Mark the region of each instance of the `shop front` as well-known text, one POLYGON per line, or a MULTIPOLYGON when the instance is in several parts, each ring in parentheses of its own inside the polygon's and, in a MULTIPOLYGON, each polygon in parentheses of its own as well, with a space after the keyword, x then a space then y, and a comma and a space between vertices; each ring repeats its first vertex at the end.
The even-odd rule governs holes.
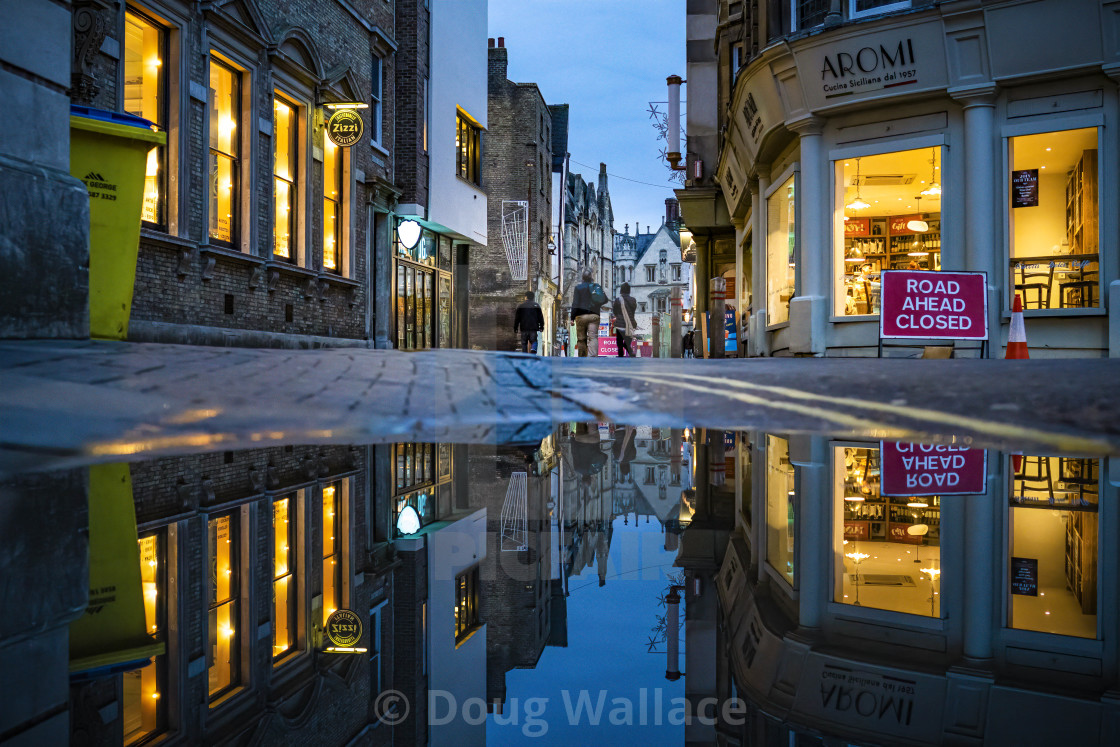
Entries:
MULTIPOLYGON (((873 356, 877 354, 881 272, 902 269, 985 272, 987 278, 991 356, 1001 356, 1016 295, 1024 305, 1031 356, 1096 357, 1120 354, 1120 329, 1108 328, 1109 291, 1120 292, 1116 216, 1102 209, 1116 188, 1117 152, 1105 133, 1120 111, 1111 61, 1120 55, 1120 44, 1108 37, 1086 41, 1072 32, 1071 21, 1055 25, 1057 8, 1090 27, 1101 24, 1102 3, 1086 0, 1064 3, 1045 0, 954 12, 954 4, 847 25, 764 49, 739 75, 717 172, 738 244, 761 236, 749 267, 754 305, 749 325, 750 351, 764 355, 873 356), (1047 55, 1026 54, 1029 46, 1048 49, 1047 55)), ((956 356, 980 356, 979 343, 957 343, 956 356)), ((921 352, 894 347, 889 353, 909 356, 921 352)))
POLYGON ((403 220, 398 223, 394 238, 394 257, 393 274, 395 293, 392 330, 396 349, 413 350, 453 347, 454 287, 452 269, 453 259, 451 239, 421 226, 414 220, 403 220))

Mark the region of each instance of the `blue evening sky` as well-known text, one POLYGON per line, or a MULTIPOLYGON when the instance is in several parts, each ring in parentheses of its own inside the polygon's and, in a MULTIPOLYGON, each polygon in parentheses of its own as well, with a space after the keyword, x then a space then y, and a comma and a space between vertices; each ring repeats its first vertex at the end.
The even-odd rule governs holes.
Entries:
MULTIPOLYGON (((615 229, 621 233, 625 224, 658 227, 664 217, 664 199, 673 196, 668 168, 658 155, 664 144, 651 125, 648 103, 667 101, 666 77, 671 74, 685 75, 685 6, 680 0, 489 0, 489 37, 504 36, 509 58, 508 76, 515 82, 537 82, 547 103, 570 105, 569 149, 572 171, 597 184, 599 162, 607 163, 607 173, 659 186, 649 186, 613 177, 608 182, 615 218, 615 229)), ((687 85, 682 88, 682 99, 687 97, 687 85)))

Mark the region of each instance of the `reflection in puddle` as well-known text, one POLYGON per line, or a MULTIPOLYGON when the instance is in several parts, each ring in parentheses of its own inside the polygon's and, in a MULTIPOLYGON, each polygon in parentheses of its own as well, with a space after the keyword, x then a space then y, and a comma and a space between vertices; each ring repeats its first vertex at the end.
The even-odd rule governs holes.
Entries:
MULTIPOLYGON (((33 538, 43 554, 9 556, 7 563, 50 594, 5 594, 8 622, 22 624, 3 675, 18 680, 46 650, 61 663, 69 638, 69 723, 50 727, 76 743, 223 742, 419 745, 750 744, 792 741, 794 733, 826 735, 854 743, 937 743, 964 736, 998 741, 1102 743, 1103 692, 1115 686, 1116 582, 1116 496, 1105 459, 1055 454, 1004 454, 956 446, 883 443, 791 434, 568 423, 539 441, 499 445, 412 443, 346 447, 294 446, 163 459, 15 478, 3 486, 4 506, 14 518, 44 511, 35 526, 17 518, 0 525, 2 548, 33 538), (355 613, 358 642, 335 641, 342 609, 355 613)), ((51 666, 41 665, 36 681, 49 682, 51 666)))

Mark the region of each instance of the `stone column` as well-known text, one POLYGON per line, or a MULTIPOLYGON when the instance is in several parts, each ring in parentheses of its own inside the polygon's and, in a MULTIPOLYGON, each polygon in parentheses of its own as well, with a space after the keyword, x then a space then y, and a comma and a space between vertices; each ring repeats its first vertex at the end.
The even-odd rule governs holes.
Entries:
POLYGON ((800 136, 800 194, 796 194, 799 243, 796 259, 799 290, 790 303, 790 351, 796 353, 824 354, 827 316, 826 303, 829 295, 828 282, 825 270, 830 264, 826 216, 831 214, 826 198, 822 131, 824 120, 813 115, 786 125, 800 136))
POLYGON ((674 358, 682 358, 682 291, 680 286, 675 286, 671 289, 670 302, 671 314, 670 337, 670 356, 674 358))
POLYGON ((829 594, 830 582, 828 555, 833 545, 827 517, 831 515, 829 504, 833 499, 833 492, 827 466, 829 460, 827 440, 817 436, 791 436, 789 444, 791 464, 798 470, 796 483, 797 489, 795 512, 797 558, 796 575, 799 593, 799 619, 801 628, 810 634, 820 628, 826 599, 829 594))
POLYGON ((395 297, 395 285, 393 277, 392 240, 393 221, 389 214, 379 212, 372 208, 370 217, 373 251, 373 280, 371 287, 373 314, 374 347, 378 349, 389 349, 393 347, 393 339, 391 327, 393 301, 395 297))
POLYGON ((734 247, 735 261, 734 292, 730 300, 738 316, 736 320, 736 332, 737 346, 736 357, 745 349, 745 343, 739 330, 741 320, 746 312, 746 306, 744 302, 746 281, 744 277, 744 267, 742 243, 745 237, 746 218, 731 218, 735 231, 734 247))
POLYGON ((964 584, 962 625, 963 637, 963 653, 968 666, 983 669, 991 668, 993 654, 993 638, 997 593, 996 585, 999 556, 991 551, 996 538, 995 512, 1006 505, 1006 498, 1001 498, 999 487, 1002 483, 999 472, 1000 458, 989 459, 989 469, 993 471, 987 477, 988 489, 985 494, 964 497, 964 584))
POLYGON ((725 325, 725 307, 726 279, 722 277, 712 277, 710 283, 710 310, 708 322, 709 358, 723 358, 725 345, 723 332, 725 325))
POLYGON ((752 204, 756 206, 753 213, 753 227, 755 254, 752 263, 752 284, 753 310, 750 324, 753 355, 768 355, 769 351, 766 334, 767 315, 766 275, 768 258, 767 219, 767 210, 764 196, 770 185, 768 167, 751 184, 751 191, 752 204))
POLYGON ((660 313, 655 311, 651 317, 652 358, 657 358, 661 357, 661 335, 660 328, 661 326, 660 313))
POLYGON ((693 241, 696 247, 696 260, 694 269, 696 284, 694 302, 693 330, 697 333, 694 336, 694 350, 697 358, 703 357, 704 344, 703 340, 701 322, 703 315, 709 310, 709 273, 711 240, 709 235, 700 236, 695 234, 693 241))
POLYGON ((961 183, 964 187, 964 270, 986 272, 988 279, 988 294, 989 356, 993 356, 992 347, 998 347, 1001 314, 1001 305, 998 290, 1005 283, 1001 279, 1004 271, 996 262, 995 216, 1000 212, 996 195, 996 181, 994 111, 997 87, 992 84, 949 91, 951 95, 960 102, 964 112, 965 125, 963 171, 961 183))

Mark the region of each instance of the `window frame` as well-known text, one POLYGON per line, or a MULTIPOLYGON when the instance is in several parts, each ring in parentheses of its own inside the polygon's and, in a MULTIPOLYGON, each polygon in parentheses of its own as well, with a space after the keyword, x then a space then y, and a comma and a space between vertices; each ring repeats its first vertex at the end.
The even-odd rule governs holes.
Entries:
POLYGON ((887 5, 861 11, 857 9, 858 0, 848 0, 847 5, 848 19, 855 20, 886 14, 891 12, 910 9, 913 6, 911 0, 895 0, 887 5))
POLYGON ((456 108, 456 176, 476 186, 481 186, 482 136, 482 129, 462 108, 456 108))
MULTIPOLYGON (((208 618, 223 606, 231 605, 230 619, 235 626, 230 635, 230 682, 213 692, 207 683, 207 701, 209 709, 219 706, 244 685, 245 668, 242 661, 242 612, 244 607, 242 575, 243 545, 241 533, 245 518, 240 507, 230 510, 205 516, 207 527, 207 564, 217 570, 217 560, 214 547, 210 546, 210 527, 212 522, 225 518, 229 518, 228 541, 231 545, 229 564, 231 573, 229 595, 220 600, 216 598, 217 590, 214 584, 214 577, 210 577, 207 590, 208 618)), ((215 646, 213 638, 214 634, 208 621, 206 654, 208 673, 216 664, 208 661, 215 646)))
MULTIPOLYGON (((231 186, 229 241, 214 236, 212 197, 208 202, 206 240, 217 245, 239 251, 246 245, 243 235, 246 180, 244 174, 246 167, 245 149, 245 91, 248 78, 251 92, 251 79, 248 72, 214 49, 210 49, 208 54, 207 83, 207 93, 209 98, 214 65, 228 70, 236 83, 237 95, 231 109, 235 117, 234 129, 236 134, 230 141, 237 146, 237 154, 226 154, 211 145, 210 131, 215 123, 211 119, 208 106, 207 123, 207 164, 217 158, 224 158, 230 161, 231 186)), ((217 179, 216 172, 212 178, 217 179)), ((248 99, 251 103, 251 93, 248 99)))
POLYGON ((346 206, 348 195, 346 174, 348 173, 347 159, 350 149, 335 145, 324 133, 322 172, 322 234, 321 267, 323 272, 340 276, 346 276, 348 263, 345 256, 346 236, 345 226, 348 213, 346 206), (327 163, 327 150, 333 148, 335 152, 335 163, 333 174, 337 188, 337 198, 328 197, 329 181, 327 163), (328 203, 334 206, 334 224, 333 235, 328 236, 327 213, 328 203), (327 241, 328 237, 333 239, 334 268, 327 265, 328 250, 327 241))
POLYGON ((305 141, 306 128, 302 125, 307 107, 283 89, 273 89, 274 112, 276 100, 280 101, 292 110, 292 150, 291 157, 292 179, 288 180, 276 174, 277 139, 275 135, 277 128, 274 114, 272 174, 274 183, 273 198, 273 240, 270 255, 273 259, 298 266, 303 253, 302 238, 303 225, 301 205, 304 195, 303 182, 306 169, 300 167, 306 150, 305 141), (289 257, 284 257, 276 253, 276 234, 277 218, 280 207, 276 199, 276 180, 281 180, 289 185, 291 206, 289 212, 289 257))
POLYGON ((481 595, 480 582, 480 566, 477 564, 455 575, 454 639, 456 648, 461 645, 477 630, 482 626, 480 610, 481 595), (469 603, 467 609, 460 615, 459 609, 465 602, 469 603))
POLYGON ((369 120, 370 118, 370 142, 372 146, 383 150, 383 114, 384 80, 385 58, 375 53, 371 53, 371 87, 369 120))
POLYGON ((1108 314, 1104 293, 1107 289, 1103 279, 1115 270, 1105 249, 1105 212, 1102 186, 1105 180, 1102 164, 1111 149, 1104 138, 1105 120, 1101 113, 1074 115, 1067 113, 1034 117, 1025 122, 1006 124, 1001 129, 1003 170, 1002 185, 1003 221, 1002 272, 1008 272, 1002 278, 1005 288, 1002 297, 1002 316, 1006 319, 1010 318, 1015 291, 1010 273, 1011 253, 1013 239, 1011 225, 1012 209, 1010 205, 1012 160, 1011 139, 1019 137, 1094 128, 1097 132, 1097 227, 1098 301, 1095 307, 1058 307, 1024 309, 1024 314, 1029 317, 1101 316, 1108 314))
MULTIPOLYGON (((128 706, 124 694, 124 677, 139 676, 143 681, 143 672, 149 667, 154 667, 155 691, 155 726, 148 732, 125 734, 123 744, 129 747, 153 741, 169 731, 168 704, 169 698, 163 696, 168 692, 169 676, 169 619, 168 550, 170 539, 166 526, 153 530, 140 532, 137 539, 138 545, 146 539, 154 537, 157 568, 155 576, 155 632, 147 631, 164 645, 164 652, 153 657, 150 663, 139 669, 122 673, 121 718, 123 727, 125 720, 124 713, 128 706)), ((141 692, 140 702, 145 704, 148 700, 141 692)), ((140 560, 143 564, 143 553, 141 549, 140 560)))
MULTIPOLYGON (((162 232, 169 232, 171 225, 171 201, 169 172, 172 143, 170 122, 172 109, 170 104, 172 91, 171 58, 171 39, 174 29, 143 7, 129 3, 125 5, 125 23, 127 24, 129 14, 133 15, 155 28, 159 35, 160 70, 158 76, 158 121, 153 122, 157 129, 168 135, 167 143, 155 147, 158 172, 157 187, 160 195, 158 208, 161 214, 161 221, 146 221, 141 214, 141 225, 162 232)), ((121 73, 122 79, 120 94, 121 111, 125 111, 125 53, 122 49, 121 73)))
POLYGON ((800 222, 801 206, 800 194, 802 190, 800 162, 793 162, 772 182, 762 199, 763 207, 766 212, 766 242, 764 246, 764 307, 766 311, 766 327, 768 331, 788 326, 791 302, 799 293, 800 278, 796 268, 802 263, 800 222), (770 200, 779 196, 779 192, 792 179, 794 194, 794 219, 793 224, 794 242, 794 282, 790 297, 786 304, 786 318, 774 323, 770 308, 770 242, 774 228, 769 220, 770 200))
POLYGON ((791 33, 820 27, 824 22, 825 18, 827 18, 828 12, 822 17, 821 21, 810 26, 804 26, 799 23, 800 17, 798 4, 806 0, 789 0, 790 26, 791 33))
POLYGON ((273 668, 279 667, 301 650, 300 619, 300 596, 303 590, 300 581, 300 575, 303 571, 299 550, 300 546, 299 533, 302 529, 300 518, 301 497, 298 491, 278 496, 270 501, 273 530, 272 577, 270 588, 272 595, 272 632, 273 648, 271 660, 273 668), (276 576, 275 533, 276 504, 288 500, 287 515, 288 519, 287 540, 288 541, 286 574, 276 576), (288 618, 289 646, 277 653, 275 643, 277 616, 276 593, 276 583, 284 577, 288 578, 287 596, 288 600, 287 613, 288 618))
POLYGON ((319 514, 321 523, 320 550, 319 556, 322 572, 322 624, 325 629, 327 619, 332 612, 346 608, 345 579, 344 566, 345 562, 344 499, 344 479, 338 479, 323 485, 319 492, 319 514), (331 516, 331 528, 334 534, 331 540, 331 552, 327 553, 327 514, 327 493, 328 489, 333 489, 333 516, 331 516), (328 609, 327 586, 328 570, 332 577, 335 609, 328 609), (332 560, 331 567, 326 563, 332 560))

